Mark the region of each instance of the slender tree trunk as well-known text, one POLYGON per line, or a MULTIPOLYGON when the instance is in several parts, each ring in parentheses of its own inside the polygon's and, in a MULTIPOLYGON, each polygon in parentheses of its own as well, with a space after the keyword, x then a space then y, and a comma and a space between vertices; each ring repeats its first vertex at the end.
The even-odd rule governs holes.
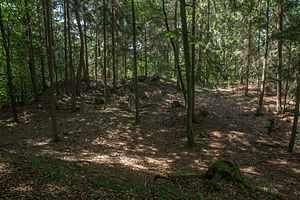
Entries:
MULTIPOLYGON (((59 89, 58 74, 58 70, 56 62, 55 48, 53 47, 55 47, 54 40, 54 36, 53 21, 51 17, 50 21, 50 25, 51 31, 50 30, 51 35, 51 39, 52 43, 51 48, 53 48, 52 54, 53 56, 53 63, 55 75, 55 83, 56 93, 59 94, 59 89)), ((51 7, 50 9, 52 9, 51 7)))
POLYGON ((269 0, 266 0, 266 22, 267 22, 266 26, 265 43, 265 44, 264 63, 262 73, 262 80, 260 92, 260 95, 258 109, 256 115, 258 116, 261 114, 263 106, 263 101, 265 89, 266 79, 266 74, 268 62, 268 57, 269 39, 269 0))
MULTIPOLYGON (((42 91, 45 92, 47 88, 46 82, 45 71, 45 67, 44 56, 45 58, 44 51, 44 41, 47 40, 43 38, 43 28, 41 25, 39 28, 39 48, 40 62, 41 66, 42 84, 42 91)), ((43 18, 43 12, 41 10, 40 4, 38 7, 38 16, 39 14, 38 20, 39 24, 42 24, 43 18)), ((41 4, 43 4, 43 1, 41 0, 40 3, 41 4)), ((46 38, 46 33, 44 37, 46 38)))
POLYGON ((98 34, 96 31, 95 44, 95 74, 96 82, 96 86, 98 86, 98 34))
POLYGON ((103 67, 104 65, 103 70, 104 84, 104 88, 105 104, 109 103, 108 102, 108 100, 109 96, 108 98, 107 83, 107 76, 106 72, 107 68, 107 46, 106 29, 106 13, 107 9, 106 7, 107 5, 106 0, 102 0, 104 1, 103 10, 103 29, 104 45, 104 56, 103 63, 104 61, 103 67))
MULTIPOLYGON (((282 105, 282 82, 281 78, 282 60, 282 41, 283 40, 279 39, 277 44, 278 50, 278 59, 277 84, 277 112, 278 114, 281 113, 282 105)), ((282 33, 283 15, 283 1, 285 0, 280 0, 279 5, 278 25, 278 33, 280 34, 282 33)))
MULTIPOLYGON (((194 122, 195 118, 195 74, 196 58, 195 59, 196 55, 195 44, 192 44, 192 55, 191 61, 192 73, 192 77, 191 81, 192 85, 192 103, 191 107, 192 111, 192 119, 194 122)), ((196 0, 193 0, 192 5, 192 36, 195 37, 196 37, 196 0)))
MULTIPOLYGON (((186 103, 186 92, 182 77, 182 75, 179 60, 179 50, 178 52, 173 37, 169 37, 170 41, 171 42, 174 53, 175 61, 175 66, 177 70, 177 73, 181 84, 182 92, 186 103)), ((165 10, 165 4, 164 0, 162 0, 163 8, 164 18, 167 31, 170 32, 170 30, 168 22, 167 14, 165 10)))
POLYGON ((68 71, 68 57, 67 40, 67 17, 66 4, 66 0, 64 0, 63 4, 64 6, 64 48, 65 64, 64 62, 65 66, 65 92, 68 93, 69 88, 68 71))
POLYGON ((136 42, 136 28, 135 15, 134 0, 132 0, 132 14, 133 32, 133 45, 134 57, 133 62, 134 78, 135 96, 135 111, 136 109, 135 118, 135 122, 138 123, 139 123, 139 107, 138 90, 137 72, 137 59, 136 42))
MULTIPOLYGON (((284 97, 283 108, 281 112, 283 114, 285 111, 286 107, 286 103, 288 92, 289 83, 289 79, 288 78, 286 79, 285 90, 284 97)), ((290 44, 288 48, 288 57, 287 68, 290 68, 291 63, 292 47, 292 42, 290 42, 290 44)))
MULTIPOLYGON (((207 41, 209 45, 210 41, 210 32, 209 34, 210 30, 210 0, 207 0, 207 41)), ((209 84, 209 79, 210 75, 211 65, 209 55, 209 51, 207 47, 206 52, 206 60, 207 64, 206 69, 206 84, 209 84)))
POLYGON ((111 24, 111 28, 112 44, 112 62, 113 78, 113 88, 115 91, 117 86, 116 83, 116 66, 115 49, 115 21, 114 4, 114 0, 112 0, 111 5, 112 3, 111 8, 111 20, 112 20, 111 24))
POLYGON ((192 147, 196 146, 195 145, 194 136, 192 125, 192 82, 191 84, 192 78, 192 67, 190 61, 189 43, 188 38, 188 32, 186 18, 186 7, 185 0, 180 0, 181 21, 182 25, 182 32, 184 51, 184 55, 186 71, 187 91, 187 98, 186 119, 186 128, 188 140, 187 142, 187 146, 192 147))
POLYGON ((72 105, 72 110, 73 112, 77 111, 76 104, 76 90, 75 73, 73 63, 72 48, 71 31, 71 25, 70 8, 70 1, 68 0, 66 0, 67 19, 68 44, 69 68, 71 73, 70 84, 71 82, 71 87, 72 99, 71 97, 72 105))
POLYGON ((9 46, 7 43, 6 35, 2 17, 2 11, 1 2, 0 5, 0 27, 2 35, 2 41, 5 52, 6 60, 7 73, 8 81, 8 86, 10 99, 12 112, 13 116, 15 122, 18 122, 18 119, 16 105, 16 101, 14 93, 13 84, 13 80, 12 76, 11 71, 10 51, 9 46))
POLYGON ((248 47, 247 60, 246 77, 245 92, 245 96, 248 96, 249 84, 249 73, 251 62, 251 41, 252 33, 251 31, 252 27, 252 23, 250 18, 250 20, 248 30, 248 47))
POLYGON ((144 37, 145 43, 145 68, 144 75, 146 79, 148 75, 148 68, 147 64, 148 66, 147 59, 147 28, 145 24, 145 33, 144 37))
POLYGON ((88 54, 88 45, 87 34, 87 30, 86 19, 84 19, 84 32, 85 48, 85 76, 87 77, 85 77, 87 85, 87 88, 90 88, 90 82, 89 69, 88 54))
POLYGON ((26 13, 27 27, 28 45, 28 52, 29 58, 28 62, 30 71, 31 78, 33 89, 34 98, 34 102, 37 102, 38 100, 38 92, 36 76, 35 66, 34 55, 34 51, 32 35, 31 22, 31 17, 29 12, 28 1, 29 0, 25 0, 26 13))
POLYGON ((127 52, 128 51, 124 50, 124 72, 125 76, 124 74, 126 80, 127 78, 127 52))
POLYGON ((74 7, 77 24, 79 32, 80 40, 80 58, 78 70, 76 80, 76 95, 80 96, 80 90, 81 78, 82 70, 85 69, 84 54, 84 37, 81 24, 80 16, 79 12, 80 10, 80 6, 78 0, 74 0, 74 7))
MULTIPOLYGON (((300 90, 300 62, 298 62, 298 70, 297 83, 296 100, 295 111, 293 125, 292 132, 289 144, 289 152, 293 153, 294 149, 294 146, 298 129, 297 130, 298 122, 299 112, 299 108, 300 90)), ((299 61, 300 59, 300 53, 299 55, 299 61)))
POLYGON ((260 75, 259 71, 260 65, 260 49, 261 33, 260 34, 261 30, 259 27, 258 34, 258 39, 257 44, 258 42, 257 46, 258 44, 257 54, 258 58, 257 59, 256 66, 257 64, 257 85, 259 88, 260 79, 260 75))
POLYGON ((47 41, 48 41, 47 45, 48 65, 49 70, 50 88, 50 104, 51 110, 50 108, 51 113, 52 123, 52 137, 54 142, 58 142, 59 140, 57 128, 56 115, 56 102, 54 94, 53 77, 53 49, 52 44, 53 46, 52 38, 51 20, 52 16, 51 11, 52 13, 51 6, 51 1, 49 0, 45 0, 46 8, 46 22, 45 27, 47 34, 47 41))
MULTIPOLYGON (((174 16, 174 28, 177 33, 178 14, 178 6, 179 0, 177 0, 175 1, 174 16)), ((174 72, 176 73, 174 73, 177 78, 177 88, 179 91, 181 83, 180 80, 178 73, 177 67, 177 63, 176 63, 177 61, 175 56, 175 52, 174 55, 174 59, 175 67, 174 72)), ((175 51, 177 51, 177 55, 179 55, 179 46, 177 42, 175 45, 175 51)), ((185 91, 184 94, 185 96, 185 91)))

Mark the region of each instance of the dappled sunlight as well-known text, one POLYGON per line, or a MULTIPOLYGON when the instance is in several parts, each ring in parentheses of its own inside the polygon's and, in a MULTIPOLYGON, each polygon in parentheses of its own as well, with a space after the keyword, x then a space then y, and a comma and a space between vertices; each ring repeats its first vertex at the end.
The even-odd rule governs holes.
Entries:
POLYGON ((245 168, 241 168, 241 171, 249 174, 255 175, 259 176, 257 175, 262 175, 260 173, 256 171, 254 167, 248 166, 250 167, 245 168))

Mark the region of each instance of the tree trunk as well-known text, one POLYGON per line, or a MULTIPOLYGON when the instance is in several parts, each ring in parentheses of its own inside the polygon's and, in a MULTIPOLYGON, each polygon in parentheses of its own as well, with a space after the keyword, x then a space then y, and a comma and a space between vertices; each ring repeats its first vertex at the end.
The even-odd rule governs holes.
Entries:
POLYGON ((98 34, 96 31, 95 44, 95 74, 96 82, 96 86, 98 86, 98 34))
POLYGON ((63 4, 64 8, 64 55, 65 59, 64 57, 65 63, 64 62, 65 66, 65 92, 68 93, 69 88, 68 71, 68 57, 67 40, 67 17, 66 4, 66 0, 64 0, 63 4))
POLYGON ((267 22, 266 26, 265 43, 265 44, 264 63, 262 73, 262 80, 260 92, 259 105, 256 115, 258 116, 261 114, 263 106, 263 101, 265 89, 266 79, 266 74, 268 62, 268 57, 269 39, 269 0, 266 0, 266 22, 267 22))
POLYGON ((147 59, 147 28, 145 24, 145 33, 144 37, 145 41, 145 68, 144 75, 146 79, 148 75, 148 68, 147 64, 148 66, 147 59))
MULTIPOLYGON (((277 78, 277 112, 278 114, 281 113, 282 105, 282 100, 281 102, 282 96, 282 82, 281 78, 282 60, 282 41, 283 40, 279 39, 277 44, 278 50, 278 61, 277 78)), ((283 15, 283 1, 285 0, 280 0, 279 5, 278 25, 278 33, 280 34, 282 33, 283 15)))
MULTIPOLYGON (((58 71, 56 61, 56 57, 54 47, 55 46, 54 43, 54 37, 53 22, 52 17, 50 20, 50 24, 51 32, 50 30, 52 44, 51 47, 52 49, 53 47, 52 53, 53 59, 53 63, 55 75, 55 83, 56 93, 59 94, 59 88, 58 75, 58 71)), ((50 5, 50 9, 52 9, 51 7, 51 3, 50 5)))
POLYGON ((50 0, 45 0, 46 8, 46 22, 45 27, 47 34, 47 42, 48 40, 47 46, 48 66, 49 70, 50 88, 50 107, 52 122, 52 137, 54 142, 58 142, 59 140, 57 128, 56 115, 56 102, 54 94, 53 77, 53 49, 52 44, 53 46, 52 38, 51 20, 52 16, 51 12, 52 12, 50 0))
POLYGON ((80 90, 81 78, 82 70, 85 69, 84 56, 84 37, 81 24, 80 16, 79 12, 80 10, 80 6, 78 0, 74 0, 74 7, 77 24, 79 32, 80 40, 80 58, 78 70, 76 80, 76 95, 79 96, 80 96, 80 90))
POLYGON ((10 53, 9 45, 7 43, 6 35, 2 17, 2 11, 1 2, 0 5, 0 30, 1 28, 3 46, 5 51, 6 61, 7 70, 8 84, 9 94, 10 98, 11 106, 13 117, 15 122, 18 122, 18 119, 16 107, 16 101, 14 93, 13 84, 13 80, 11 72, 11 68, 10 53))
MULTIPOLYGON (((194 122, 195 118, 195 69, 196 61, 195 56, 196 58, 195 44, 192 44, 192 56, 191 60, 192 70, 192 77, 191 81, 192 85, 192 103, 191 107, 192 111, 192 119, 194 122)), ((193 0, 192 5, 192 36, 195 37, 196 37, 196 4, 196 0, 193 0)))
POLYGON ((250 20, 248 30, 248 46, 247 61, 246 76, 245 92, 245 96, 248 96, 249 84, 249 73, 251 62, 251 40, 252 32, 251 34, 252 25, 251 18, 250 20))
MULTIPOLYGON (((298 129, 297 129, 299 113, 299 108, 300 90, 300 62, 298 62, 298 72, 297 83, 296 100, 295 111, 293 125, 292 132, 289 144, 289 152, 293 153, 294 149, 294 146, 298 129)), ((299 55, 299 61, 300 59, 300 53, 299 55)))
POLYGON ((137 72, 137 59, 136 42, 136 28, 135 15, 134 0, 132 0, 132 14, 133 32, 133 45, 134 57, 133 61, 134 79, 135 97, 135 111, 136 109, 135 116, 135 122, 138 123, 139 123, 139 108, 138 89, 137 72))
MULTIPOLYGON (((206 60, 207 64, 206 69, 206 84, 209 84, 209 79, 210 75, 211 65, 209 55, 209 51, 208 49, 210 48, 207 48, 206 51, 206 60)), ((210 38, 209 30, 210 32, 210 0, 207 0, 207 42, 209 46, 210 41, 209 36, 210 38)))
POLYGON ((34 98, 34 102, 37 102, 38 100, 38 92, 36 76, 35 66, 34 55, 34 51, 32 35, 31 22, 31 17, 29 12, 28 1, 29 0, 25 0, 26 14, 27 27, 28 45, 28 52, 29 58, 28 62, 30 71, 31 78, 33 89, 34 98))
POLYGON ((188 147, 193 147, 195 146, 194 135, 192 127, 192 82, 191 84, 192 78, 192 72, 190 60, 189 44, 188 37, 188 32, 186 18, 186 9, 185 0, 180 0, 181 21, 182 25, 182 34, 183 40, 185 65, 186 71, 187 91, 187 98, 186 119, 186 127, 187 135, 188 139, 187 144, 188 147))
POLYGON ((107 64, 107 46, 106 29, 106 9, 107 3, 106 5, 106 0, 102 0, 104 1, 103 10, 103 29, 104 45, 104 56, 103 63, 104 61, 103 67, 104 65, 103 70, 104 84, 104 88, 105 104, 109 103, 108 102, 108 100, 109 96, 108 98, 107 83, 107 76, 106 72, 107 64))
MULTIPOLYGON (((178 77, 180 81, 182 90, 182 92, 186 103, 186 92, 182 77, 182 75, 179 60, 179 52, 176 47, 175 41, 174 41, 173 37, 169 37, 170 41, 171 42, 174 53, 175 61, 175 66, 177 70, 178 77)), ((167 31, 170 32, 170 30, 168 22, 167 14, 165 10, 165 4, 164 0, 162 0, 163 7, 164 19, 167 31)))
POLYGON ((111 5, 112 3, 111 8, 111 20, 112 20, 111 24, 111 28, 112 44, 112 62, 113 78, 113 88, 115 91, 117 86, 116 83, 116 67, 115 50, 115 21, 114 4, 114 0, 112 0, 111 5))
POLYGON ((70 4, 69 0, 66 0, 67 8, 66 6, 67 12, 67 20, 68 44, 69 62, 69 68, 71 73, 71 77, 70 84, 71 82, 71 87, 72 99, 71 97, 72 105, 72 111, 74 112, 77 110, 76 105, 76 90, 75 73, 73 64, 72 49, 71 31, 71 25, 70 8, 70 4))
POLYGON ((85 43, 84 41, 85 45, 85 69, 84 67, 85 73, 85 77, 87 85, 87 88, 90 88, 90 82, 89 69, 88 54, 88 45, 87 34, 87 30, 86 19, 84 19, 84 39, 85 43))

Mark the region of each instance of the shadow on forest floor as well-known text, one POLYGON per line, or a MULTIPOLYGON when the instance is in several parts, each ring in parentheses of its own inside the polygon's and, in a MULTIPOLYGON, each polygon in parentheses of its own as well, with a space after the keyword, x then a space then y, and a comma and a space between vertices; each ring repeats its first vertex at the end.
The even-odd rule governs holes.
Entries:
MULTIPOLYGON (((91 169, 99 170, 124 183, 139 184, 152 182, 155 175, 182 174, 190 173, 203 174, 214 161, 222 159, 231 160, 237 163, 250 186, 282 195, 284 199, 300 199, 300 141, 296 143, 295 155, 286 152, 291 126, 291 115, 278 117, 274 114, 275 106, 275 97, 266 95, 264 115, 258 117, 254 115, 258 96, 254 88, 249 93, 254 97, 244 97, 242 90, 238 88, 228 89, 224 87, 214 90, 200 90, 196 92, 196 121, 193 125, 197 147, 188 150, 184 145, 186 139, 184 123, 185 119, 185 110, 183 106, 171 107, 175 100, 184 106, 184 101, 174 82, 168 79, 148 80, 140 83, 141 111, 141 122, 138 126, 134 124, 133 94, 129 82, 122 83, 117 93, 111 95, 112 102, 106 107, 94 104, 95 97, 101 95, 101 91, 94 88, 84 91, 78 102, 80 109, 77 113, 72 113, 69 107, 69 96, 58 96, 58 127, 62 141, 56 144, 51 143, 50 116, 48 112, 47 96, 43 97, 39 103, 26 106, 20 109, 21 122, 17 124, 12 123, 4 113, 0 120, 0 147, 10 152, 27 158, 33 156, 44 156, 61 159, 68 162, 79 161, 86 164, 91 169), (270 121, 274 122, 270 130, 270 121)), ((239 195, 227 191, 226 195, 223 190, 213 194, 198 187, 191 190, 201 192, 206 199, 236 199, 239 195)), ((10 166, 9 162, 5 163, 0 161, 0 171, 4 173, 5 180, 10 180, 10 166)), ((59 189, 47 188, 51 191, 64 191, 63 187, 59 189)), ((11 186, 9 191, 18 191, 16 186, 11 186)), ((20 183, 27 178, 19 178, 20 183)), ((80 172, 78 176, 87 176, 80 172)), ((65 190, 73 192, 71 187, 65 190)), ((20 166, 16 171, 23 170, 20 166)))

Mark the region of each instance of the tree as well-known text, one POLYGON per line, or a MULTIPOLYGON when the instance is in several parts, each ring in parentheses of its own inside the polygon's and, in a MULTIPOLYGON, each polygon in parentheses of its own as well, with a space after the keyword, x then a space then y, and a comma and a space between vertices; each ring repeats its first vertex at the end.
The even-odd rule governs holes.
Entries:
POLYGON ((34 102, 37 102, 38 100, 38 92, 37 87, 36 74, 34 56, 34 51, 32 34, 31 23, 31 17, 29 11, 29 9, 28 0, 25 0, 26 16, 27 29, 28 43, 28 52, 29 58, 28 62, 31 76, 32 83, 34 95, 34 102))
POLYGON ((78 0, 74 0, 74 8, 77 24, 79 32, 80 40, 80 58, 79 65, 77 73, 76 82, 76 95, 80 96, 80 88, 81 78, 82 70, 85 69, 84 54, 84 38, 81 23, 79 11, 80 11, 80 6, 78 0))
POLYGON ((47 35, 47 47, 48 67, 49 71, 50 87, 50 108, 52 123, 52 138, 53 142, 57 142, 60 140, 58 136, 57 126, 56 117, 56 102, 54 94, 53 74, 53 49, 52 45, 53 45, 52 39, 51 26, 51 20, 52 16, 51 11, 52 13, 51 4, 51 0, 45 0, 44 5, 45 3, 46 13, 46 19, 45 28, 47 35))
POLYGON ((193 147, 195 146, 194 135, 192 125, 192 97, 193 99, 192 92, 192 72, 190 60, 189 43, 188 36, 188 32, 186 18, 186 7, 185 0, 180 0, 181 21, 182 25, 182 34, 183 42, 184 56, 186 72, 187 92, 187 96, 186 117, 186 127, 187 135, 188 139, 187 144, 188 147, 193 147))
MULTIPOLYGON (((281 72, 282 68, 282 40, 280 39, 279 38, 277 43, 278 51, 278 58, 277 81, 277 113, 280 113, 282 108, 282 100, 281 102, 282 96, 282 82, 281 78, 282 78, 281 72)), ((278 33, 280 34, 282 33, 283 25, 283 0, 280 0, 279 5, 278 22, 278 33)))
POLYGON ((269 38, 269 0, 266 0, 266 25, 265 42, 265 46, 264 59, 264 63, 262 73, 262 80, 260 92, 259 103, 258 108, 256 114, 257 116, 261 115, 263 105, 263 101, 265 89, 266 79, 266 74, 268 62, 269 38))
POLYGON ((104 50, 103 67, 104 65, 103 70, 104 84, 104 88, 105 104, 109 103, 108 102, 108 98, 107 81, 107 76, 106 72, 107 68, 107 45, 106 28, 106 16, 107 8, 106 0, 102 0, 104 1, 103 4, 103 33, 104 47, 103 52, 104 50))
POLYGON ((67 42, 68 44, 67 39, 67 9, 66 0, 63 1, 64 18, 64 53, 65 75, 65 92, 68 93, 69 88, 68 71, 68 53, 67 42))
POLYGON ((18 122, 18 119, 16 107, 16 103, 13 86, 13 81, 11 69, 11 62, 9 45, 7 43, 6 35, 3 21, 2 14, 2 3, 0 3, 0 26, 2 37, 2 41, 5 52, 6 60, 7 73, 8 83, 9 94, 10 98, 11 106, 13 117, 15 122, 18 122))
POLYGON ((136 109, 135 116, 135 122, 138 123, 139 121, 139 107, 138 90, 138 84, 137 67, 137 58, 136 41, 136 28, 135 15, 134 0, 131 1, 132 5, 132 22, 133 40, 133 51, 134 55, 133 60, 134 80, 135 96, 135 111, 136 109))

